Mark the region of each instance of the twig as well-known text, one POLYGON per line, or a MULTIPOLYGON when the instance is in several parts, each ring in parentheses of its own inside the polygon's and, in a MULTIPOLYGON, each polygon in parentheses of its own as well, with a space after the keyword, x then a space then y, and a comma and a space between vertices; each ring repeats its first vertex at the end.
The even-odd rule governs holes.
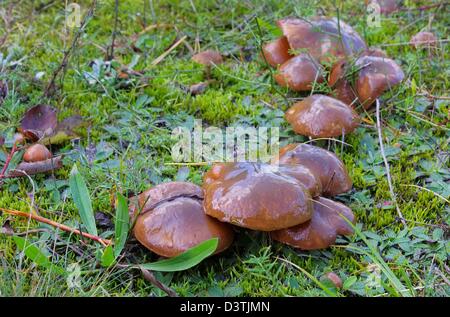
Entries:
POLYGON ((16 210, 12 210, 0 207, 0 211, 10 215, 32 219, 36 221, 50 225, 59 229, 63 231, 68 232, 79 235, 100 243, 105 246, 112 244, 111 240, 106 239, 84 232, 56 222, 47 218, 29 213, 24 212, 16 210))
POLYGON ((433 194, 438 197, 444 201, 448 204, 450 205, 450 201, 441 195, 429 189, 418 185, 412 184, 399 184, 402 186, 409 187, 413 187, 424 190, 433 194))
POLYGON ((107 57, 107 60, 112 60, 114 57, 114 48, 116 35, 117 31, 118 19, 118 8, 119 4, 118 0, 115 0, 115 9, 114 24, 114 28, 113 28, 111 44, 110 48, 110 52, 107 57))
POLYGON ((16 144, 15 142, 12 148, 5 161, 5 163, 0 173, 0 179, 3 178, 4 178, 6 171, 14 155, 18 150, 17 146, 17 142, 16 144))
POLYGON ((96 4, 97 0, 93 0, 92 4, 81 25, 78 31, 75 35, 73 39, 72 43, 68 50, 64 52, 63 60, 58 67, 53 73, 50 81, 45 90, 43 95, 46 97, 50 96, 52 94, 55 84, 56 79, 59 73, 67 66, 68 60, 78 41, 86 26, 89 19, 93 14, 96 4))
POLYGON ((395 193, 393 187, 392 182, 389 165, 386 156, 384 149, 384 147, 382 137, 381 125, 380 110, 380 104, 379 99, 376 99, 376 122, 380 147, 381 154, 383 158, 386 170, 387 178, 391 197, 396 207, 397 212, 400 219, 404 226, 407 227, 407 225, 402 213, 398 205, 395 193))
POLYGON ((155 66, 161 62, 168 54, 182 43, 184 42, 187 37, 186 35, 185 35, 170 47, 167 51, 162 54, 151 63, 152 66, 155 66))
POLYGON ((156 279, 156 278, 153 274, 153 273, 147 270, 142 267, 139 267, 142 273, 145 280, 146 280, 159 289, 163 291, 168 295, 171 297, 178 297, 177 293, 173 290, 162 283, 156 279))

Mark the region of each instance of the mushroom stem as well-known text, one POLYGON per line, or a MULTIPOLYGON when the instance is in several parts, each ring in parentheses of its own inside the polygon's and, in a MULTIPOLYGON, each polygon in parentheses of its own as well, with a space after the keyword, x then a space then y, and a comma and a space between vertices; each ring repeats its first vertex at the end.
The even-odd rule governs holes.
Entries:
POLYGON ((112 244, 112 240, 105 239, 70 227, 56 222, 47 218, 29 213, 16 210, 12 210, 3 208, 0 208, 0 211, 10 215, 27 218, 30 218, 36 221, 47 224, 62 230, 63 231, 73 233, 82 236, 100 243, 105 246, 112 244))
POLYGON ((380 112, 380 103, 378 97, 376 100, 376 124, 378 132, 378 136, 380 147, 380 151, 383 158, 386 170, 387 178, 390 194, 397 211, 399 217, 403 225, 407 228, 407 225, 402 213, 398 205, 395 193, 393 188, 389 165, 386 156, 382 139, 381 123, 380 112))

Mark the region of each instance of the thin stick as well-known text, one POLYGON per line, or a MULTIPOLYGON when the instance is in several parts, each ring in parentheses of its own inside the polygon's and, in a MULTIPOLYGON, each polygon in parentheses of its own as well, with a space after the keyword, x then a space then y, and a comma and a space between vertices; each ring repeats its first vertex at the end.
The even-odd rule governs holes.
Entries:
POLYGON ((162 54, 151 63, 152 66, 156 66, 158 64, 172 51, 182 43, 184 42, 187 37, 186 35, 184 36, 170 47, 167 51, 162 54))
POLYGON ((400 184, 400 186, 410 187, 414 187, 419 189, 424 190, 433 194, 438 197, 444 201, 448 204, 450 205, 450 201, 441 195, 429 189, 418 185, 412 184, 400 184))
POLYGON ((18 150, 17 146, 17 142, 16 144, 15 142, 12 148, 5 161, 5 163, 0 173, 0 178, 3 178, 8 167, 14 155, 18 150))
POLYGON ((165 292, 168 296, 173 297, 178 297, 177 293, 173 290, 156 279, 156 278, 153 273, 143 268, 144 267, 139 267, 145 280, 146 280, 159 289, 165 292))
POLYGON ((118 10, 119 5, 119 1, 117 0, 115 0, 115 9, 114 24, 114 28, 113 28, 111 44, 109 56, 107 56, 107 60, 111 60, 114 59, 114 52, 115 40, 117 31, 118 19, 118 14, 119 8, 118 10))
POLYGON ((63 60, 58 67, 53 73, 51 79, 44 92, 44 97, 49 97, 52 93, 55 83, 57 77, 60 72, 65 69, 68 63, 68 60, 72 52, 76 46, 78 41, 86 26, 89 19, 93 14, 96 4, 97 0, 93 0, 92 4, 81 25, 78 31, 75 35, 73 39, 72 43, 68 50, 64 52, 63 60))
POLYGON ((111 240, 106 239, 84 232, 56 222, 52 220, 33 214, 20 211, 7 209, 0 207, 0 211, 10 215, 32 219, 39 222, 47 224, 62 230, 63 231, 73 233, 82 236, 100 243, 105 246, 112 244, 111 240))
POLYGON ((380 146, 380 150, 383 158, 386 170, 387 178, 391 197, 396 207, 397 212, 400 219, 404 226, 407 227, 407 225, 402 213, 398 205, 395 193, 393 188, 389 165, 385 154, 384 147, 382 139, 381 123, 380 114, 380 104, 379 99, 376 99, 376 122, 378 133, 379 142, 380 146))

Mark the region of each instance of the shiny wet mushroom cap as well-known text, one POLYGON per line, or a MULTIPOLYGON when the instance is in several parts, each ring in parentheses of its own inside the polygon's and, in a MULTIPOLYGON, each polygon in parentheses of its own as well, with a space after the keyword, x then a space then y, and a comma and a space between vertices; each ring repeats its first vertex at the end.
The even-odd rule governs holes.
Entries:
POLYGON ((293 177, 284 173, 276 166, 268 164, 246 163, 223 163, 207 172, 204 177, 204 209, 207 214, 220 220, 239 226, 255 230, 270 231, 288 227, 305 222, 311 218, 312 208, 312 200, 310 194, 303 184, 293 177))
POLYGON ((433 33, 425 31, 418 33, 411 38, 410 43, 413 47, 417 49, 422 48, 433 48, 437 46, 438 39, 437 38, 433 33))
POLYGON ((198 53, 192 56, 192 60, 200 64, 210 66, 208 65, 217 64, 215 65, 220 64, 224 61, 220 53, 216 51, 211 50, 207 50, 198 53))
POLYGON ((34 144, 27 148, 23 156, 23 160, 26 162, 37 162, 46 160, 52 158, 52 154, 44 145, 40 144, 34 144))
POLYGON ((344 218, 354 224, 356 220, 350 208, 340 203, 321 197, 313 201, 314 211, 311 220, 305 223, 289 228, 271 232, 271 237, 275 240, 303 250, 314 250, 327 248, 335 243, 337 235, 349 235, 353 234, 353 230, 349 223, 344 218))
POLYGON ((400 8, 398 1, 399 0, 365 0, 366 5, 374 5, 379 6, 380 10, 379 12, 386 15, 392 13, 396 11, 400 8))
POLYGON ((286 119, 291 125, 294 131, 299 134, 316 138, 324 138, 335 137, 352 132, 359 125, 359 117, 355 111, 348 105, 334 98, 323 95, 317 94, 306 98, 301 101, 296 103, 286 111, 285 115, 286 119))
POLYGON ((333 196, 344 193, 350 190, 352 186, 352 182, 350 178, 343 162, 333 153, 319 147, 307 144, 293 143, 281 148, 278 158, 272 163, 285 165, 292 164, 299 164, 309 169, 314 176, 320 180, 322 191, 322 195, 329 196, 333 196))
POLYGON ((265 59, 269 65, 275 67, 284 63, 292 57, 289 53, 290 48, 286 38, 284 36, 265 44, 262 48, 265 59))
POLYGON ((282 86, 286 86, 295 91, 307 91, 311 90, 315 82, 321 82, 324 80, 323 75, 323 71, 320 65, 315 61, 313 57, 307 54, 300 54, 288 60, 283 64, 281 66, 275 77, 277 83, 282 86))
POLYGON ((386 91, 398 84, 404 79, 404 73, 398 64, 392 59, 374 56, 362 56, 356 61, 355 66, 359 70, 355 85, 356 91, 360 102, 366 109, 374 103, 375 99, 382 95, 386 91))
POLYGON ((286 18, 278 21, 278 24, 287 40, 292 50, 297 51, 306 51, 317 60, 321 63, 325 63, 337 58, 355 54, 366 49, 366 44, 355 30, 341 20, 339 24, 336 18, 319 17, 308 20, 297 18, 286 18))
POLYGON ((203 210, 203 202, 201 198, 201 188, 193 184, 185 182, 159 184, 139 198, 144 207, 142 211, 137 218, 133 231, 137 240, 147 248, 159 255, 166 257, 171 257, 176 256, 206 240, 217 237, 219 241, 218 247, 216 253, 222 252, 230 246, 233 240, 233 232, 230 226, 206 215, 203 210), (146 200, 142 201, 142 196, 146 196, 146 200))

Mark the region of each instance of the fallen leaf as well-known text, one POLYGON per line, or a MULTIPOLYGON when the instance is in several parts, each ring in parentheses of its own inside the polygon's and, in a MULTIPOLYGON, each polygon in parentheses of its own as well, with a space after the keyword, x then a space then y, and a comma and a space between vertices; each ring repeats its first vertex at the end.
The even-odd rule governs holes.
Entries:
POLYGON ((79 115, 75 115, 65 119, 61 122, 57 123, 57 125, 54 129, 53 133, 41 139, 39 143, 46 145, 53 144, 60 144, 78 137, 78 135, 72 130, 83 125, 83 118, 79 115))
POLYGON ((41 173, 46 173, 58 169, 62 167, 62 156, 57 156, 43 161, 33 162, 32 163, 24 162, 20 163, 17 167, 9 172, 5 177, 7 178, 11 178, 24 177, 28 175, 33 175, 41 173))
POLYGON ((33 141, 36 141, 47 135, 47 136, 52 134, 57 125, 57 121, 56 110, 50 106, 41 104, 33 107, 28 110, 25 114, 23 118, 19 129, 25 136, 33 141))
POLYGON ((189 87, 189 92, 193 95, 199 95, 205 92, 205 91, 208 86, 208 82, 199 82, 201 83, 194 84, 189 87))
POLYGON ((101 212, 96 212, 95 215, 95 221, 98 227, 106 229, 112 228, 113 226, 110 216, 105 213, 101 212))
POLYGON ((14 235, 14 232, 10 225, 10 221, 8 218, 3 224, 1 228, 0 229, 0 234, 4 234, 10 236, 14 235))

